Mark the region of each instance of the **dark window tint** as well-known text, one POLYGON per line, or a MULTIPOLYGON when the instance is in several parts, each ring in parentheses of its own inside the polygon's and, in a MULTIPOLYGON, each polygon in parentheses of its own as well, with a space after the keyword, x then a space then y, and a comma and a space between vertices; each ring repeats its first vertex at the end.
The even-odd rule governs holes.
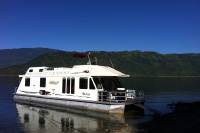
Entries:
POLYGON ((53 67, 49 67, 49 68, 46 69, 48 70, 54 70, 54 68, 53 67))
POLYGON ((39 69, 39 72, 43 72, 43 69, 39 69))
POLYGON ((80 84, 79 85, 80 89, 87 89, 88 79, 89 78, 80 78, 80 84))
POLYGON ((90 79, 90 84, 89 82, 90 87, 88 88, 92 89, 95 89, 95 87, 91 78, 90 79))
POLYGON ((30 86, 30 78, 26 78, 25 81, 25 86, 28 86, 26 87, 30 86))
POLYGON ((33 69, 30 69, 29 72, 33 72, 33 69))
POLYGON ((113 91, 112 88, 112 84, 113 86, 112 82, 112 78, 103 78, 102 77, 101 82, 105 90, 109 91, 113 91))
POLYGON ((114 80, 114 83, 117 88, 122 88, 123 87, 119 79, 115 77, 113 80, 114 80))
POLYGON ((70 83, 70 78, 67 78, 67 94, 71 93, 70 92, 70 85, 71 81, 70 83))
POLYGON ((75 92, 75 79, 73 77, 71 80, 71 94, 74 94, 75 92))
POLYGON ((93 78, 95 84, 97 88, 98 89, 102 89, 102 87, 100 82, 98 78, 93 78))
POLYGON ((62 93, 65 93, 66 84, 66 80, 67 79, 63 78, 62 89, 62 93))
POLYGON ((40 78, 40 87, 46 87, 46 78, 40 78))

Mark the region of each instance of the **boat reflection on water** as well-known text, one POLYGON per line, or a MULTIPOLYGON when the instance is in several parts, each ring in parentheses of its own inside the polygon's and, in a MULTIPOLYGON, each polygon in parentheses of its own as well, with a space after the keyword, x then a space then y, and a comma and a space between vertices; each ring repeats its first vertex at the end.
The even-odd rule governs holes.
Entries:
POLYGON ((84 110, 68 108, 54 106, 50 106, 41 104, 32 104, 16 103, 16 106, 18 114, 20 121, 24 126, 25 133, 26 132, 103 132, 108 131, 119 130, 125 127, 126 127, 129 122, 132 122, 141 118, 145 116, 143 114, 140 110, 139 113, 134 111, 130 111, 124 114, 119 115, 119 114, 115 115, 111 114, 84 110))

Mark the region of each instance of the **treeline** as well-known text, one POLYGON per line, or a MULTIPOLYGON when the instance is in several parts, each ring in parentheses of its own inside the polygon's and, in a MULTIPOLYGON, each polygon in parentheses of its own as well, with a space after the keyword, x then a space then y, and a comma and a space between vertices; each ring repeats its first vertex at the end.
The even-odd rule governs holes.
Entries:
MULTIPOLYGON (((161 54, 154 52, 126 51, 118 52, 90 51, 93 56, 97 58, 97 65, 104 65, 113 67, 118 70, 124 73, 136 76, 200 76, 200 54, 161 54)), ((61 67, 71 67, 74 65, 80 65, 87 64, 88 59, 71 58, 71 54, 75 52, 58 52, 56 53, 49 53, 38 57, 26 63, 21 65, 17 65, 5 68, 0 70, 0 75, 17 75, 24 74, 26 70, 30 67, 38 66, 61 67)), ((91 61, 95 60, 91 58, 91 61)))

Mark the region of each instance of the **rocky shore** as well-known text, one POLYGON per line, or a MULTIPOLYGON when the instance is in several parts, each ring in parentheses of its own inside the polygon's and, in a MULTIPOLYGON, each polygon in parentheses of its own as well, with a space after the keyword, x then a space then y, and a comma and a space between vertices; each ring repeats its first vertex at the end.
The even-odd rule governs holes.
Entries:
POLYGON ((153 119, 145 123, 140 124, 136 126, 137 128, 137 129, 132 131, 132 132, 141 133, 195 133, 200 132, 200 102, 187 103, 183 103, 179 102, 180 103, 172 104, 167 105, 170 106, 173 110, 173 112, 166 114, 165 114, 161 116, 155 115, 153 119))

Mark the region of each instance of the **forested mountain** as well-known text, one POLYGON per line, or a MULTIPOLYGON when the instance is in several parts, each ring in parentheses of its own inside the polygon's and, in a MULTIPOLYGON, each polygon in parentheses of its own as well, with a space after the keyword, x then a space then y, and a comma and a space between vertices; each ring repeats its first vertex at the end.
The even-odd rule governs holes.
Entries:
POLYGON ((0 52, 0 68, 1 68, 13 65, 21 64, 26 62, 40 55, 45 54, 51 52, 58 52, 59 50, 44 48, 22 48, 18 49, 1 49, 0 52))
MULTIPOLYGON (((129 51, 117 52, 105 52, 103 51, 97 52, 89 52, 95 57, 97 57, 97 64, 101 65, 112 66, 113 63, 114 68, 127 74, 138 76, 200 76, 200 54, 161 54, 154 52, 145 52, 135 51, 127 52, 129 51)), ((13 75, 24 74, 26 70, 30 67, 35 66, 39 66, 62 67, 71 67, 76 64, 87 64, 88 59, 71 58, 72 52, 59 52, 55 53, 49 53, 38 57, 24 64, 20 65, 13 66, 2 69, 0 69, 0 75, 13 75)), ((90 59, 93 60, 95 59, 90 59)))

